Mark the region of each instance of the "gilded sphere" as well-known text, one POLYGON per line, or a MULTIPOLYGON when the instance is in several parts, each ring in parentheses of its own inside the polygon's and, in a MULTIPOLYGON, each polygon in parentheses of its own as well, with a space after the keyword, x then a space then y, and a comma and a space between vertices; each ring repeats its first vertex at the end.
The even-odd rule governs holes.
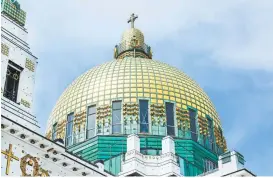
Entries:
POLYGON ((142 32, 138 29, 134 28, 129 28, 131 29, 128 29, 124 32, 122 36, 121 43, 126 44, 127 47, 131 45, 132 40, 137 40, 139 46, 142 46, 144 43, 144 36, 142 32))
MULTIPOLYGON (((77 78, 63 93, 58 100, 49 118, 47 125, 47 132, 51 132, 53 126, 56 122, 60 123, 67 119, 67 115, 73 112, 75 114, 86 112, 88 106, 96 104, 96 107, 111 105, 111 102, 117 100, 121 100, 123 104, 130 103, 138 103, 138 99, 148 99, 150 104, 164 104, 164 102, 169 101, 175 103, 175 107, 179 109, 185 109, 189 106, 198 110, 198 116, 204 117, 209 116, 213 119, 215 127, 221 127, 218 115, 212 103, 206 93, 199 87, 197 83, 185 74, 176 68, 164 63, 151 59, 127 57, 123 59, 115 60, 110 61, 89 70, 77 78)), ((126 34, 122 38, 126 38, 126 34)))

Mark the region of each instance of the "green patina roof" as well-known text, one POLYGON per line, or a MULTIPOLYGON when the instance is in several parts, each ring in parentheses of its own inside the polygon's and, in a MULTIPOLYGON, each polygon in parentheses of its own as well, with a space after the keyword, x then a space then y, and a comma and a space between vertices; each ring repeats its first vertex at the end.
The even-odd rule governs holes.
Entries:
MULTIPOLYGON (((68 148, 68 152, 80 157, 82 159, 87 161, 94 162, 98 160, 104 160, 105 169, 115 175, 117 175, 121 170, 121 162, 123 155, 121 155, 127 151, 127 135, 112 136, 114 135, 99 135, 84 142, 72 146, 68 148)), ((210 150, 206 149, 202 146, 194 141, 189 139, 174 138, 175 144, 175 150, 177 157, 181 158, 179 162, 183 159, 183 163, 181 162, 180 169, 184 172, 183 176, 195 176, 200 174, 204 172, 204 159, 210 160, 216 164, 218 160, 218 156, 210 150)), ((147 136, 140 136, 140 148, 158 149, 162 150, 162 140, 163 136, 156 136, 151 135, 147 136)))

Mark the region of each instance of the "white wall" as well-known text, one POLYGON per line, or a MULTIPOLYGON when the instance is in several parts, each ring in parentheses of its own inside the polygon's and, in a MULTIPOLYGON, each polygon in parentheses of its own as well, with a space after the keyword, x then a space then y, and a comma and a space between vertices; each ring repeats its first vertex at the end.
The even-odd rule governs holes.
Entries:
MULTIPOLYGON (((22 176, 22 171, 20 167, 23 162, 22 158, 28 154, 29 154, 37 159, 39 167, 49 172, 49 176, 82 176, 83 171, 89 176, 110 176, 110 175, 101 170, 97 167, 86 162, 66 152, 64 147, 50 141, 30 130, 22 127, 20 125, 1 117, 1 124, 5 124, 5 128, 1 128, 1 150, 5 150, 9 149, 9 145, 12 144, 12 151, 15 156, 19 158, 19 161, 14 160, 11 162, 9 176, 22 176), (45 147, 43 148, 39 147, 42 143, 45 147), (63 165, 64 161, 68 165, 64 167, 63 165), (21 138, 21 134, 25 135, 24 139, 21 138), (15 133, 10 132, 11 129, 14 129, 15 133), (35 143, 31 143, 30 140, 35 140, 35 143), (53 154, 53 150, 55 150, 57 154, 53 154), (48 153, 49 158, 44 157, 48 153), (74 166, 78 170, 73 171, 74 166), (52 159, 56 157, 56 162, 52 159)), ((7 160, 4 154, 1 154, 1 175, 6 177, 6 172, 7 160)), ((29 165, 26 165, 26 170, 27 174, 33 174, 33 166, 29 165)))

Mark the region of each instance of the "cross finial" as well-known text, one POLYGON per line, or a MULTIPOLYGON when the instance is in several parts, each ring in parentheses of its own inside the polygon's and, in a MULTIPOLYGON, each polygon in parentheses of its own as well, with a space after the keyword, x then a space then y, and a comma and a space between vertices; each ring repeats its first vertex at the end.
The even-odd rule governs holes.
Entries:
POLYGON ((135 17, 134 13, 132 13, 130 19, 128 21, 129 24, 131 21, 131 28, 134 28, 134 21, 138 18, 137 14, 135 17))

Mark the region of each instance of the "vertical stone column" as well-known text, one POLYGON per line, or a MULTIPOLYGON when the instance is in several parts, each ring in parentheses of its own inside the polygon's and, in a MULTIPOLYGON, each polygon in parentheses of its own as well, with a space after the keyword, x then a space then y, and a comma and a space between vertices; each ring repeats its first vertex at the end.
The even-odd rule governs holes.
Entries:
POLYGON ((163 138, 162 141, 162 154, 168 153, 172 152, 171 153, 175 154, 175 144, 173 138, 171 136, 167 136, 163 138))
POLYGON ((228 151, 230 152, 223 153, 223 154, 219 156, 218 164, 219 170, 220 171, 222 175, 232 172, 234 172, 243 168, 244 168, 244 157, 239 153, 235 151, 228 151))
POLYGON ((130 150, 135 150, 139 152, 140 152, 140 140, 138 136, 139 135, 133 134, 132 134, 128 136, 127 139, 127 152, 132 151, 130 150))

